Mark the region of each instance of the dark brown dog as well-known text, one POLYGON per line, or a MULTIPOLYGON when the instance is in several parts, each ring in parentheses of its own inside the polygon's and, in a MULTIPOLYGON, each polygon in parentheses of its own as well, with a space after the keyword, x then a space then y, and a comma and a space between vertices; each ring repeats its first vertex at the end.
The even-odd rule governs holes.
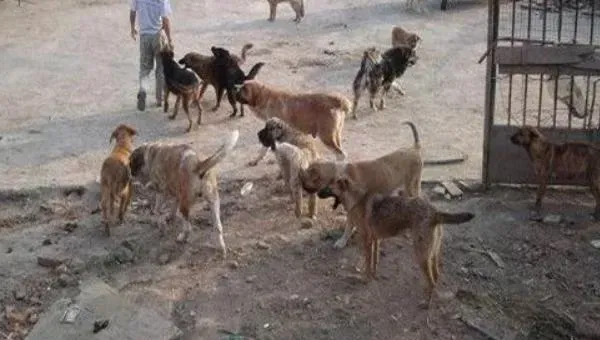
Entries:
POLYGON ((461 224, 469 221, 474 218, 474 214, 466 212, 453 214, 438 211, 432 204, 422 197, 409 197, 402 189, 394 195, 368 194, 366 188, 348 178, 340 178, 331 184, 330 189, 341 201, 348 213, 348 219, 358 227, 363 247, 365 263, 365 274, 367 280, 375 278, 380 253, 379 248, 381 239, 397 236, 402 232, 409 231, 413 240, 417 263, 420 267, 428 283, 425 293, 427 300, 426 305, 429 306, 439 278, 440 253, 443 235, 442 224, 461 224))
POLYGON ((129 166, 129 158, 133 148, 132 139, 137 133, 135 129, 125 124, 120 124, 113 132, 109 140, 109 144, 115 138, 116 144, 108 158, 104 160, 101 170, 101 205, 102 215, 105 226, 105 234, 110 237, 110 225, 114 219, 114 206, 117 200, 119 201, 118 221, 122 222, 126 211, 132 199, 131 174, 129 166))
MULTIPOLYGON (((211 85, 217 95, 217 76, 215 66, 215 55, 204 55, 193 52, 189 52, 177 62, 187 68, 191 68, 200 78, 203 82, 198 96, 198 100, 201 100, 208 86, 211 85)), ((241 50, 240 56, 233 54, 231 54, 232 59, 240 66, 244 64, 246 60, 247 51, 253 47, 253 43, 248 43, 243 46, 241 50)), ((216 98, 218 99, 215 105, 211 110, 216 111, 220 106, 220 98, 216 98)))
POLYGON ((391 41, 392 47, 396 47, 402 45, 407 45, 414 50, 422 39, 416 34, 405 30, 399 26, 394 26, 392 30, 391 41))
POLYGON ((532 219, 540 219, 540 214, 543 197, 546 191, 547 183, 550 176, 555 173, 568 177, 585 174, 588 180, 591 191, 596 201, 596 206, 593 215, 596 220, 600 220, 600 150, 597 146, 583 142, 568 142, 560 144, 554 143, 548 140, 534 127, 529 126, 525 126, 510 137, 511 142, 516 145, 522 146, 527 152, 533 163, 535 174, 538 182, 538 186, 532 219))

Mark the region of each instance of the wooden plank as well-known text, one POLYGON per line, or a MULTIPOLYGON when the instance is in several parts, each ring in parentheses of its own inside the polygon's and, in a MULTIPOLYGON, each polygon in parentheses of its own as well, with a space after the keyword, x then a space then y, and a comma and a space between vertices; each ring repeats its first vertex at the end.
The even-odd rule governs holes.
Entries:
POLYGON ((497 55, 496 62, 503 65, 511 65, 566 64, 575 64, 583 61, 582 55, 594 54, 594 47, 589 45, 547 46, 537 46, 527 45, 525 46, 510 47, 508 46, 500 46, 496 47, 496 51, 497 55))
MULTIPOLYGON (((498 74, 553 74, 560 73, 561 75, 584 76, 600 76, 600 69, 594 69, 580 68, 584 63, 571 65, 521 65, 498 65, 498 74)), ((595 63, 591 66, 598 67, 595 63)))
MULTIPOLYGON (((490 145, 488 165, 489 165, 488 174, 490 183, 533 184, 537 184, 534 174, 532 163, 524 149, 511 143, 509 137, 517 131, 517 126, 496 125, 492 127, 490 134, 490 145)), ((540 132, 555 142, 574 141, 581 141, 596 142, 600 141, 600 136, 598 131, 594 130, 590 130, 559 128, 554 129, 550 128, 540 128, 540 132)), ((550 185, 587 185, 584 175, 574 179, 552 178, 549 182, 550 185)))

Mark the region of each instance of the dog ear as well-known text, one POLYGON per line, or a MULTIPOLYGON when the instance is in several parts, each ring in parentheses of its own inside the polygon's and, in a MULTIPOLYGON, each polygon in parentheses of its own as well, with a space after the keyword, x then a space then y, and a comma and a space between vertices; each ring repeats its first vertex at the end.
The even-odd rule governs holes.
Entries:
POLYGON ((134 128, 130 126, 126 125, 124 127, 128 133, 132 136, 136 136, 137 134, 137 130, 134 128))
POLYGON ((117 136, 116 137, 117 133, 117 130, 113 131, 110 137, 109 142, 109 146, 112 142, 114 138, 115 140, 117 136))

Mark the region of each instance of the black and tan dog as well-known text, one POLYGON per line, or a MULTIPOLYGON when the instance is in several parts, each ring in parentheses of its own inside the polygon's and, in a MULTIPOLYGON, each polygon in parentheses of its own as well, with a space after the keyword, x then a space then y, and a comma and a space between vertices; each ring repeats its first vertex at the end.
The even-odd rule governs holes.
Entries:
POLYGON ((273 22, 276 18, 277 7, 279 3, 288 2, 294 11, 296 15, 293 21, 297 23, 301 21, 305 14, 304 4, 304 0, 267 0, 269 4, 270 8, 269 21, 273 22))
POLYGON ((393 195, 369 194, 366 188, 359 183, 347 177, 342 177, 331 183, 330 188, 334 195, 339 197, 347 212, 349 221, 358 227, 365 260, 365 273, 367 280, 375 278, 379 257, 380 240, 396 236, 404 232, 410 232, 413 241, 417 264, 419 265, 428 284, 425 290, 427 308, 430 304, 440 275, 441 246, 443 235, 442 224, 463 224, 474 218, 474 214, 468 212, 456 213, 448 213, 439 211, 423 197, 410 197, 402 189, 393 195))
MULTIPOLYGON (((200 78, 203 82, 198 96, 198 100, 201 100, 208 86, 211 85, 214 89, 216 95, 218 92, 218 88, 217 77, 215 67, 215 55, 204 55, 194 52, 189 52, 177 62, 187 68, 192 69, 200 78)), ((254 45, 250 43, 247 43, 242 47, 240 55, 231 54, 232 59, 240 66, 244 64, 246 60, 247 53, 254 45)), ((219 100, 211 110, 216 111, 220 106, 220 102, 219 100)))
MULTIPOLYGON (((340 178, 349 178, 365 187, 369 193, 378 193, 386 195, 400 188, 404 188, 407 194, 411 197, 419 196, 421 191, 421 176, 424 163, 422 159, 418 132, 412 122, 405 122, 411 129, 414 139, 413 146, 399 149, 391 153, 372 160, 347 163, 343 162, 332 162, 320 161, 314 162, 305 170, 300 172, 300 176, 303 187, 308 193, 318 193, 320 198, 335 197, 332 193, 327 192, 329 185, 340 178)), ((345 247, 352 234, 355 226, 347 222, 343 235, 335 243, 335 247, 340 248, 345 247)), ((335 202, 334 207, 339 203, 335 202)))
POLYGON ((247 80, 240 86, 236 98, 243 104, 248 105, 258 118, 265 121, 272 117, 278 117, 292 127, 302 132, 319 138, 323 144, 334 152, 339 160, 346 159, 346 154, 342 148, 342 133, 345 117, 351 110, 352 104, 345 96, 335 93, 294 93, 271 86, 255 80, 247 80))
POLYGON ((197 76, 191 71, 181 68, 174 59, 174 52, 170 49, 166 49, 160 52, 165 78, 164 112, 166 113, 169 107, 168 100, 170 93, 174 93, 177 97, 173 114, 168 117, 172 120, 175 119, 178 113, 179 102, 183 101, 183 109, 187 116, 189 124, 186 132, 190 132, 192 127, 192 119, 189 112, 189 104, 191 100, 198 106, 198 114, 197 125, 201 124, 202 110, 198 98, 200 81, 197 76))
POLYGON ((178 209, 185 219, 184 231, 177 236, 177 241, 181 242, 186 240, 192 228, 190 221, 190 211, 197 198, 202 196, 209 202, 211 213, 212 223, 218 232, 219 243, 224 256, 226 255, 226 248, 223 236, 223 230, 220 215, 220 202, 218 189, 217 172, 216 166, 231 152, 237 142, 239 135, 239 131, 235 130, 223 145, 208 158, 204 158, 199 155, 187 144, 167 144, 157 143, 145 144, 135 149, 131 156, 131 169, 132 175, 139 179, 149 188, 154 188, 156 195, 152 212, 157 213, 165 196, 174 200, 168 220, 174 221, 178 209))
POLYGON ((535 174, 538 182, 538 186, 532 219, 540 219, 542 200, 545 194, 548 180, 552 174, 557 174, 563 177, 573 177, 584 174, 588 178, 590 188, 596 202, 596 206, 593 215, 596 220, 600 220, 600 147, 589 143, 581 142, 552 143, 534 127, 525 125, 510 137, 511 143, 523 147, 526 151, 533 164, 535 174))
POLYGON ((105 159, 102 165, 100 178, 101 190, 101 205, 102 215, 105 226, 105 234, 110 237, 110 225, 114 217, 114 205, 119 200, 118 221, 122 222, 132 198, 131 172, 129 166, 131 153, 133 148, 132 139, 137 133, 136 129, 124 124, 120 124, 113 132, 109 140, 109 144, 115 138, 116 144, 108 158, 105 159))
MULTIPOLYGON (((250 162, 251 167, 257 165, 259 161, 263 159, 266 154, 266 150, 269 148, 274 152, 280 168, 282 176, 290 192, 295 205, 295 214, 298 218, 302 216, 302 184, 300 180, 300 171, 305 169, 313 162, 319 158, 319 154, 317 149, 316 140, 311 136, 294 129, 279 118, 273 117, 266 121, 264 128, 259 131, 257 135, 260 142, 264 147, 265 152, 260 154, 258 158, 250 162)), ((315 218, 317 211, 316 193, 309 194, 309 218, 315 218)))
POLYGON ((353 102, 352 117, 356 119, 356 110, 360 97, 365 90, 369 89, 370 99, 370 107, 374 110, 383 110, 385 107, 385 97, 388 93, 394 81, 403 75, 408 67, 414 65, 418 59, 414 50, 409 45, 401 45, 387 50, 382 55, 374 48, 370 48, 364 51, 361 66, 353 82, 354 101, 353 102), (374 103, 375 99, 379 95, 381 99, 377 108, 374 103))
MULTIPOLYGON (((223 95, 224 91, 227 91, 227 98, 233 109, 233 113, 229 116, 234 118, 237 114, 236 95, 237 87, 241 86, 245 81, 254 79, 264 64, 263 62, 256 63, 251 69, 247 76, 239 66, 227 49, 213 46, 211 50, 215 58, 214 64, 217 87, 217 105, 219 104, 223 95)), ((244 108, 243 103, 240 104, 241 116, 244 116, 244 108)))

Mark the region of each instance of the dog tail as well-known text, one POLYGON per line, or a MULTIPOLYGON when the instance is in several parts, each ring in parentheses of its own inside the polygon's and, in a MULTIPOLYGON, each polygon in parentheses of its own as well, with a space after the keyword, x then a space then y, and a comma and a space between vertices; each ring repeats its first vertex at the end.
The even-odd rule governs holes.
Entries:
POLYGON ((226 142, 211 156, 199 164, 196 169, 196 173, 202 175, 211 169, 224 159, 230 152, 235 146, 238 140, 239 136, 239 130, 234 130, 231 134, 226 142))
POLYGON ((242 47, 240 55, 242 61, 245 62, 246 60, 247 51, 254 47, 252 43, 247 43, 242 47))
POLYGON ((414 142, 414 147, 416 148, 420 148, 420 140, 418 132, 415 125, 411 122, 410 121, 406 121, 401 124, 408 125, 411 129, 413 134, 414 142))
POLYGON ((245 80, 250 80, 254 79, 260 70, 264 65, 265 63, 263 62, 259 62, 252 67, 248 74, 245 78, 245 80))
POLYGON ((435 219, 437 223, 435 224, 461 224, 471 220, 476 216, 472 213, 466 212, 458 213, 454 213, 436 212, 435 219))

